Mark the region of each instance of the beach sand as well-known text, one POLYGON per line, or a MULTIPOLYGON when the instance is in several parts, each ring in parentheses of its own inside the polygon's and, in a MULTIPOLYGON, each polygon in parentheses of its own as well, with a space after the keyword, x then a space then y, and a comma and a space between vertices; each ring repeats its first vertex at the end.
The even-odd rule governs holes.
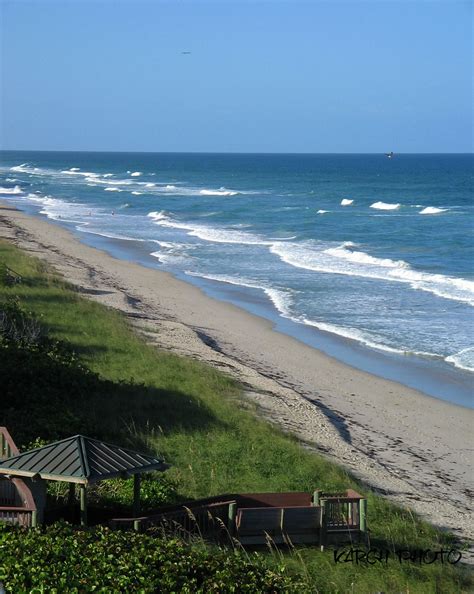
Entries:
POLYGON ((258 405, 259 415, 295 435, 308 447, 328 457, 393 501, 416 512, 436 526, 449 529, 461 539, 473 540, 474 524, 469 505, 473 487, 473 411, 430 397, 397 383, 379 378, 341 363, 291 337, 274 331, 271 323, 231 305, 208 297, 199 288, 176 279, 172 275, 118 259, 82 243, 69 231, 38 217, 29 216, 4 204, 0 209, 0 236, 52 265, 86 297, 118 309, 124 313, 132 326, 150 342, 158 347, 204 361, 238 379, 244 386, 246 397, 258 405))

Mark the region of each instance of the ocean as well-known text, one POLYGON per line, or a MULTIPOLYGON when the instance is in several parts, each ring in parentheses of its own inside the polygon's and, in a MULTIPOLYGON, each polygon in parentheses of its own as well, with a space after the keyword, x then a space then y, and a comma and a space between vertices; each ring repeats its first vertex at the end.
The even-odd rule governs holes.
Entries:
POLYGON ((84 242, 106 250, 116 256, 164 270, 197 285, 212 296, 232 302, 272 321, 277 329, 294 336, 351 365, 419 389, 430 395, 471 407, 474 363, 473 326, 474 284, 473 251, 473 155, 374 155, 297 154, 219 154, 24 152, 0 152, 0 198, 32 214, 42 215, 73 230, 84 242))

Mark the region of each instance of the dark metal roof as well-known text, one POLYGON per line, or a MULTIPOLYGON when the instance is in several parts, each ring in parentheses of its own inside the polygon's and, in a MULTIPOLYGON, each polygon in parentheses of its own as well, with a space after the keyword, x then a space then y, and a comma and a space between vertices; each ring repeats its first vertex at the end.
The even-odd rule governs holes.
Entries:
POLYGON ((50 480, 83 483, 91 483, 117 477, 125 477, 135 474, 155 470, 166 470, 169 466, 157 458, 103 442, 80 435, 77 435, 0 461, 0 474, 31 477, 36 476, 50 480))

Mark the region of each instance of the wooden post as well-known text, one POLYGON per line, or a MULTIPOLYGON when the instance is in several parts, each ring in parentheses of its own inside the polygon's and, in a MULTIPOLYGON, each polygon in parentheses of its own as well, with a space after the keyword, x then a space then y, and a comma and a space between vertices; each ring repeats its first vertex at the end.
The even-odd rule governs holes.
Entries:
POLYGON ((229 505, 228 510, 228 530, 231 536, 235 534, 236 528, 235 523, 237 508, 237 503, 232 501, 229 505))
POLYGON ((68 506, 72 506, 74 504, 75 500, 75 483, 71 483, 73 482, 69 483, 68 497, 67 502, 68 506))
POLYGON ((68 512, 71 522, 75 521, 74 520, 74 508, 76 496, 75 491, 75 483, 69 483, 68 498, 67 500, 68 512))
POLYGON ((140 474, 134 474, 134 486, 133 491, 134 495, 133 504, 133 516, 136 517, 140 514, 140 499, 141 479, 140 474))
POLYGON ((133 525, 133 530, 139 532, 141 528, 141 520, 134 520, 133 525))
POLYGON ((321 520, 320 521, 321 526, 320 529, 320 541, 321 551, 323 551, 326 543, 327 537, 327 526, 326 505, 327 501, 323 498, 320 502, 321 513, 320 516, 321 520))
POLYGON ((319 490, 315 490, 313 493, 312 502, 312 506, 316 506, 316 507, 320 505, 320 495, 321 491, 319 490))
POLYGON ((37 528, 38 524, 38 515, 37 510, 33 510, 31 516, 31 527, 33 528, 37 528))
POLYGON ((359 499, 359 529, 362 535, 365 539, 367 531, 367 499, 359 499))
POLYGON ((87 526, 87 492, 85 484, 81 484, 80 487, 80 525, 84 527, 87 526))

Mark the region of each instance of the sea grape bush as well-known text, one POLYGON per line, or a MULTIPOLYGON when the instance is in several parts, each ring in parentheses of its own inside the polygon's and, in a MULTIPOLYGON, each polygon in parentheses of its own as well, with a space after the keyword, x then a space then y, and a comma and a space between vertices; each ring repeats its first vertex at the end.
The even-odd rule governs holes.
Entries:
POLYGON ((307 591, 303 583, 273 560, 271 565, 261 556, 254 554, 250 556, 242 552, 207 548, 198 543, 193 544, 176 538, 164 539, 133 532, 111 531, 104 527, 77 530, 65 523, 57 523, 45 529, 27 530, 0 524, 0 581, 7 593, 52 592, 84 593, 88 592, 127 593, 135 592, 214 593, 294 593, 307 591))

